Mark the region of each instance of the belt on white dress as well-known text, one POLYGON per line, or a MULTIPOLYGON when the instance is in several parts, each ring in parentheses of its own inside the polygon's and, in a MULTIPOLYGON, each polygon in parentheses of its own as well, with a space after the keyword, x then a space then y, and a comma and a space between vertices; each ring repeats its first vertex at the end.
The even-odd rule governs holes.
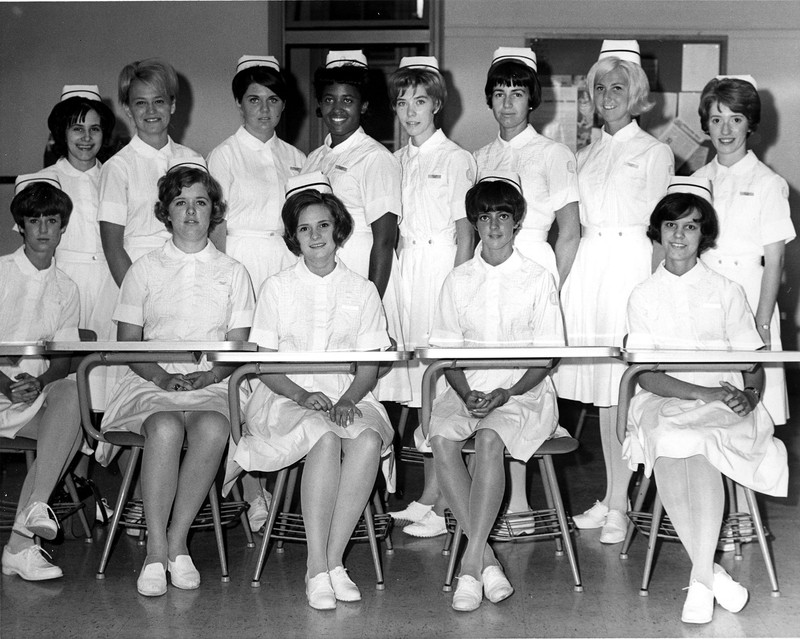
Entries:
POLYGON ((548 237, 549 232, 548 230, 525 228, 521 228, 517 234, 517 239, 529 241, 533 241, 546 242, 548 237))
POLYGON ((401 242, 400 246, 403 248, 421 248, 430 245, 451 247, 456 246, 456 242, 452 235, 443 235, 439 236, 419 237, 401 237, 401 242))
POLYGON ((703 261, 712 268, 720 266, 729 268, 736 267, 749 267, 762 265, 762 257, 759 255, 722 255, 710 253, 703 255, 703 261))
POLYGON ((647 225, 635 225, 618 227, 608 226, 589 226, 581 225, 582 238, 607 238, 630 237, 635 236, 642 237, 646 235, 647 225))
POLYGON ((232 237, 244 237, 265 239, 273 237, 282 237, 284 231, 280 230, 262 230, 240 229, 227 229, 227 236, 232 237))
POLYGON ((73 263, 105 263, 106 259, 104 253, 96 253, 77 251, 58 248, 56 254, 56 260, 59 261, 73 263))

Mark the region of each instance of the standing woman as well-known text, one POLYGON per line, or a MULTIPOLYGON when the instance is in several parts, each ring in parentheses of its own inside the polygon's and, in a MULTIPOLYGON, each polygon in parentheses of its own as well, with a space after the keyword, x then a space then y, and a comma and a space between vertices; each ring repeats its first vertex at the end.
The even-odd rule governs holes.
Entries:
MULTIPOLYGON (((330 51, 325 66, 315 70, 314 82, 318 116, 322 118, 329 132, 323 145, 310 154, 303 168, 303 173, 321 171, 330 181, 335 195, 342 201, 354 220, 353 233, 338 251, 342 261, 351 269, 374 283, 382 300, 387 318, 389 335, 396 341, 398 350, 403 348, 402 309, 402 294, 395 250, 398 223, 401 217, 401 174, 399 162, 386 148, 365 133, 361 125, 361 116, 367 111, 369 104, 367 59, 361 51, 330 51)), ((411 399, 411 389, 406 367, 395 367, 379 381, 376 394, 381 401, 405 402, 411 399)))
POLYGON ((476 151, 475 156, 481 174, 495 170, 511 171, 520 174, 527 209, 520 229, 515 239, 515 245, 520 252, 549 270, 559 286, 565 282, 574 261, 580 239, 579 196, 575 157, 568 147, 539 134, 528 122, 529 116, 541 103, 541 87, 538 79, 536 54, 527 47, 500 47, 494 53, 484 89, 487 104, 499 126, 498 136, 493 142, 476 151), (550 229, 555 220, 558 231, 554 252, 547 240, 550 229))
POLYGON ((287 178, 299 174, 306 156, 293 146, 279 139, 275 132, 285 107, 288 89, 277 60, 272 56, 257 56, 245 55, 239 59, 232 83, 232 91, 243 122, 241 127, 208 155, 209 170, 222 187, 228 208, 225 221, 215 229, 212 238, 218 248, 244 264, 250 275, 254 288, 258 290, 265 279, 293 263, 296 259, 287 249, 282 239, 283 227, 280 216, 287 178))
MULTIPOLYGON (((637 41, 615 41, 605 40, 598 61, 590 70, 587 78, 596 112, 605 122, 600 139, 580 150, 577 157, 581 204, 582 236, 574 264, 562 292, 567 337, 569 346, 592 345, 621 346, 626 333, 625 310, 631 290, 652 273, 652 245, 646 234, 649 215, 668 187, 674 161, 670 148, 641 130, 633 118, 650 109, 648 80, 640 64, 639 47, 637 41)), ((607 484, 605 497, 586 512, 573 518, 579 528, 603 528, 600 538, 601 543, 618 543, 624 540, 627 523, 627 489, 631 474, 622 458, 621 446, 616 435, 616 417, 619 386, 624 364, 603 362, 598 364, 566 365, 559 368, 556 379, 559 396, 598 406, 607 484)))
MULTIPOLYGON (((749 304, 755 315, 758 332, 769 349, 781 351, 780 320, 776 301, 783 272, 785 245, 796 236, 790 215, 787 182, 758 159, 747 147, 747 139, 760 123, 761 105, 755 81, 750 75, 713 78, 703 89, 699 110, 702 128, 710 137, 717 154, 711 162, 697 171, 694 176, 709 178, 712 182, 715 208, 719 216, 720 234, 716 245, 700 258, 711 268, 740 284, 745 290, 749 304)), ((788 404, 784 371, 782 365, 767 365, 763 402, 776 425, 786 424, 788 416, 788 404)))

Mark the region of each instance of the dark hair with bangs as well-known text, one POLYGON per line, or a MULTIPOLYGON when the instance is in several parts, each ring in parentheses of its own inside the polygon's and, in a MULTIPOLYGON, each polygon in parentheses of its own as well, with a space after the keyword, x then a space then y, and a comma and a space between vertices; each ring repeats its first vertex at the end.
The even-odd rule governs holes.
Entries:
POLYGON ((720 104, 725 106, 733 112, 742 114, 747 118, 749 127, 748 135, 757 130, 761 114, 761 103, 759 93, 751 83, 743 80, 733 78, 715 79, 708 82, 702 91, 698 111, 700 117, 702 130, 708 135, 709 130, 708 125, 710 108, 715 104, 720 104))
POLYGON ((472 225, 476 226, 479 216, 484 213, 492 211, 502 211, 512 214, 515 224, 521 223, 526 211, 526 203, 522 194, 513 185, 501 180, 477 182, 466 194, 465 203, 467 217, 472 225))
POLYGON ((520 86, 528 88, 530 96, 529 107, 531 111, 537 109, 541 102, 541 86, 536 72, 530 67, 520 61, 510 60, 504 60, 490 67, 484 89, 487 105, 492 108, 492 94, 497 86, 508 87, 520 86))
POLYGON ((109 142, 116 123, 116 119, 111 109, 101 102, 80 96, 75 96, 59 102, 53 108, 48 118, 47 124, 53 139, 53 152, 59 157, 67 157, 68 153, 66 138, 67 129, 77 123, 82 123, 90 110, 97 112, 99 117, 103 136, 103 146, 109 142))
POLYGON ((337 247, 341 247, 350 235, 353 229, 354 223, 352 217, 340 199, 333 194, 323 193, 315 189, 308 189, 291 195, 284 204, 281 213, 284 229, 283 239, 288 249, 297 256, 301 255, 300 245, 296 238, 299 216, 308 207, 316 204, 326 207, 331 213, 334 221, 333 238, 337 247))
POLYGON ((696 211, 700 216, 701 240, 698 249, 698 255, 715 246, 719 231, 718 220, 714 207, 705 199, 690 193, 673 193, 665 196, 659 201, 650 217, 647 235, 654 243, 661 243, 661 224, 666 221, 674 221, 691 215, 696 211))
POLYGON ((250 85, 254 83, 258 84, 272 91, 278 97, 285 102, 288 95, 288 88, 283 74, 271 67, 263 66, 249 67, 237 73, 232 80, 232 92, 237 103, 241 103, 245 93, 250 85))
POLYGON ((199 183, 205 187, 212 204, 212 213, 210 219, 208 231, 209 233, 224 220, 224 214, 227 208, 223 198, 222 189, 218 182, 206 171, 186 166, 179 166, 169 171, 158 180, 158 200, 154 206, 156 218, 164 224, 168 230, 172 231, 172 225, 169 216, 169 206, 174 199, 178 197, 183 189, 199 183))
POLYGON ((35 218, 57 216, 61 219, 61 228, 67 226, 73 207, 73 203, 67 194, 60 189, 46 182, 34 182, 15 195, 10 204, 10 209, 14 220, 20 232, 24 235, 24 218, 35 218))
POLYGON ((367 68, 357 65, 344 65, 330 68, 322 67, 318 68, 315 72, 313 82, 316 101, 320 101, 325 90, 329 86, 335 84, 345 84, 355 87, 359 92, 362 102, 369 102, 369 72, 367 68))

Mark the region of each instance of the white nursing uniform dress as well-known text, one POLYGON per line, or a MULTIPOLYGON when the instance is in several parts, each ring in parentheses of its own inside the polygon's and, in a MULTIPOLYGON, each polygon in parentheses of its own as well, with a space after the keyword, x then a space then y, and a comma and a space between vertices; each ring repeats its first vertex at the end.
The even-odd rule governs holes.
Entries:
MULTIPOLYGON (((444 282, 431 338, 431 345, 452 348, 559 346, 564 346, 563 326, 557 291, 552 276, 545 268, 523 256, 516 248, 512 255, 499 266, 491 266, 479 255, 453 270, 444 282)), ((414 434, 420 450, 429 450, 429 440, 437 435, 453 441, 462 441, 470 437, 477 429, 490 428, 498 433, 510 455, 521 461, 527 461, 546 439, 569 435, 558 423, 557 397, 550 376, 525 394, 511 397, 508 402, 481 419, 471 416, 458 394, 450 387, 433 401, 428 441, 423 442, 420 428, 414 434)), ((486 392, 499 388, 509 388, 522 377, 526 369, 465 369, 465 375, 471 389, 486 392)))
MULTIPOLYGON (((377 291, 372 283, 349 269, 339 260, 333 272, 323 278, 312 274, 301 258, 295 265, 268 279, 259 293, 250 339, 261 347, 282 352, 383 350, 390 346, 384 313, 377 291)), ((341 439, 354 439, 367 429, 375 430, 382 439, 384 456, 390 456, 394 433, 385 410, 372 394, 368 393, 357 405, 362 414, 344 429, 329 419, 327 412, 306 409, 288 398, 273 392, 259 380, 245 408, 246 427, 232 459, 245 471, 275 471, 301 460, 324 434, 332 432, 341 439)), ((335 404, 352 384, 353 376, 345 373, 289 374, 290 379, 305 390, 323 392, 335 404)), ((229 466, 226 484, 239 468, 229 466)))
MULTIPOLYGON (((308 156, 302 172, 320 171, 329 178, 334 194, 342 200, 354 221, 353 234, 339 250, 338 255, 350 269, 365 278, 369 276, 369 262, 373 241, 370 225, 388 212, 397 215, 398 222, 402 222, 401 185, 401 169, 398 161, 385 147, 369 136, 360 128, 348 138, 332 148, 330 135, 326 136, 325 143, 308 156)), ((402 286, 397 259, 393 251, 391 275, 382 299, 387 320, 389 335, 396 341, 398 351, 404 348, 402 286)), ((412 391, 406 366, 396 366, 378 382, 375 393, 380 401, 408 402, 412 391)))
MULTIPOLYGON (((185 254, 170 241, 136 261, 125 276, 113 320, 143 327, 143 341, 223 341, 230 330, 251 327, 254 305, 254 296, 246 269, 239 263, 216 249, 210 241, 200 253, 185 254)), ((164 411, 214 411, 229 417, 227 380, 198 390, 177 392, 167 391, 129 370, 112 391, 102 425, 102 431, 123 430, 140 433, 143 421, 153 413, 164 411)), ((161 363, 166 372, 184 374, 211 369, 212 364, 203 357, 199 363, 161 363)), ((109 461, 108 451, 98 448, 98 459, 105 464, 109 461)))
MULTIPOLYGON (((53 263, 45 270, 38 270, 25 255, 23 247, 19 247, 14 253, 0 257, 0 340, 8 342, 47 341, 73 341, 78 339, 78 329, 80 305, 77 285, 53 263)), ((32 404, 11 402, 4 394, 0 393, 0 436, 11 438, 34 417, 45 403, 51 385, 47 384, 32 404)), ((0 371, 12 379, 23 372, 38 377, 49 367, 48 359, 26 356, 18 359, 0 358, 0 371)))
MULTIPOLYGON (((788 481, 787 453, 783 443, 773 437, 773 423, 762 402, 746 417, 740 417, 721 401, 705 402, 658 396, 641 389, 631 401, 623 453, 632 470, 641 462, 648 477, 658 456, 682 459, 701 454, 723 474, 744 486, 769 495, 786 496, 788 481)), ((715 272, 700 261, 691 271, 679 277, 666 270, 662 264, 652 276, 633 291, 628 307, 629 347, 641 349, 752 350, 763 347, 742 287, 715 272)), ((717 388, 722 380, 742 389, 743 381, 740 371, 669 372, 672 377, 694 384, 717 388)))
POLYGON ((515 246, 523 255, 545 267, 552 273, 558 284, 559 278, 554 251, 547 241, 548 234, 555 218, 555 213, 568 204, 580 200, 575 157, 568 147, 536 132, 529 123, 524 130, 509 141, 504 140, 498 135, 494 141, 475 152, 480 175, 489 170, 505 170, 515 172, 520 175, 523 193, 526 201, 526 212, 522 225, 515 238, 515 246))
MULTIPOLYGON (((634 120, 612 136, 603 130, 600 139, 580 150, 577 157, 581 207, 582 236, 573 266, 562 290, 562 297, 568 346, 621 346, 626 333, 625 312, 630 291, 651 274, 652 245, 646 234, 649 218, 656 204, 665 195, 673 169, 673 156, 669 147, 641 130, 634 120)), ((593 364, 569 364, 560 366, 555 375, 556 386, 561 397, 605 407, 616 405, 624 364, 598 362, 593 364)))
POLYGON ((208 155, 208 167, 211 174, 221 185, 227 205, 226 220, 227 228, 226 253, 244 264, 249 273, 255 290, 259 290, 264 280, 294 263, 297 259, 287 248, 283 239, 282 207, 285 200, 285 186, 289 177, 299 174, 306 156, 293 146, 273 135, 266 143, 262 142, 241 126, 235 133, 220 144, 208 155))
MULTIPOLYGON (((440 129, 418 147, 410 142, 394 154, 401 163, 403 216, 400 228, 399 265, 407 318, 404 335, 406 348, 410 350, 428 345, 439 293, 445 278, 453 268, 456 254, 456 221, 466 219, 465 194, 475 183, 476 165, 471 154, 448 139, 440 129)), ((412 385, 411 407, 421 407, 421 385, 424 367, 416 360, 408 363, 412 385)))
MULTIPOLYGON (((755 314, 758 305, 763 269, 764 246, 776 242, 790 242, 796 235, 790 212, 788 198, 788 186, 785 180, 759 161, 752 151, 748 151, 745 157, 730 167, 722 166, 716 158, 696 172, 695 176, 709 178, 713 186, 713 203, 718 215, 720 231, 715 248, 704 253, 702 258, 709 266, 742 286, 746 292, 749 304, 755 314)), ((784 368, 779 364, 769 364, 765 366, 766 380, 763 401, 775 424, 785 424, 788 418, 788 404, 784 368)), ((776 304, 770 324, 771 350, 782 350, 780 330, 780 315, 776 304)))

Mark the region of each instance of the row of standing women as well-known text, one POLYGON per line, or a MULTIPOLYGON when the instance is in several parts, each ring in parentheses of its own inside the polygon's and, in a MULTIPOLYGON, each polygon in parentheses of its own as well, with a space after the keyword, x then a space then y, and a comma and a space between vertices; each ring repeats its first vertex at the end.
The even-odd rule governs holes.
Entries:
MULTIPOLYGON (((673 168, 670 150, 640 130, 633 117, 649 108, 647 83, 634 42, 607 41, 588 77, 596 110, 605 123, 601 137, 578 155, 536 133, 526 120, 541 98, 535 57, 530 50, 498 49, 486 84, 486 98, 501 129, 496 140, 472 157, 437 130, 433 118, 445 106, 446 90, 435 59, 406 59, 391 80, 392 102, 410 143, 393 156, 361 130, 360 118, 368 106, 366 60, 360 52, 333 52, 314 78, 319 112, 330 132, 325 144, 307 159, 273 134, 284 106, 285 85, 274 57, 244 56, 232 86, 245 125, 209 155, 209 170, 222 184, 222 194, 213 196, 212 180, 172 181, 173 193, 155 193, 169 162, 200 158, 168 137, 169 118, 175 108, 177 82, 169 66, 152 60, 127 66, 120 77, 120 102, 138 131, 129 145, 102 167, 96 201, 98 223, 87 236, 101 242, 62 260, 103 267, 104 254, 115 285, 124 284, 115 313, 120 339, 188 339, 173 332, 178 324, 162 313, 148 323, 142 313, 143 299, 173 299, 180 281, 153 274, 179 257, 170 246, 193 255, 188 299, 196 299, 200 265, 212 247, 196 237, 188 252, 178 247, 170 206, 196 206, 198 194, 219 213, 225 198, 229 213, 212 234, 217 244, 245 265, 256 288, 275 296, 270 313, 286 313, 289 283, 267 279, 294 261, 282 243, 285 222, 278 219, 280 186, 265 186, 264 174, 280 183, 292 175, 320 169, 353 218, 353 231, 339 252, 340 262, 371 281, 382 300, 389 332, 396 343, 409 349, 429 343, 439 290, 452 266, 490 256, 497 233, 481 233, 482 246, 472 259, 472 225, 480 229, 476 210, 466 211, 463 203, 478 171, 519 173, 524 210, 515 209, 511 235, 522 255, 550 271, 554 283, 560 281, 568 344, 620 344, 626 331, 625 310, 630 291, 650 274, 652 249, 645 233, 650 212, 665 192, 673 168), (152 215, 152 203, 159 199, 174 239, 152 215), (559 225, 555 253, 545 239, 554 220, 559 225), (400 267, 393 256, 399 219, 400 267), (138 291, 133 304, 123 303, 129 291, 138 291), (192 192, 201 182, 206 195, 192 192)), ((746 215, 757 231, 742 239, 729 228, 724 207, 717 249, 718 263, 746 263, 750 298, 763 339, 777 338, 775 306, 783 244, 794 236, 788 216, 785 183, 746 151, 746 136, 759 122, 758 96, 752 80, 713 79, 704 90, 700 114, 719 155, 711 165, 715 181, 725 179, 732 214, 746 215), (727 247, 754 240, 745 261, 727 247), (742 191, 735 175, 760 175, 742 191), (749 160, 759 171, 724 171, 749 160), (762 254, 766 264, 755 291, 757 261, 762 254)), ((177 587, 196 587, 200 578, 187 555, 183 522, 192 512, 205 482, 176 460, 169 479, 143 472, 148 522, 148 559, 140 577, 140 592, 159 595, 166 587, 166 568, 177 587), (166 519, 173 500, 182 513, 166 531, 166 519), (166 482, 173 490, 154 494, 166 482)), ((600 405, 608 495, 575 521, 584 527, 603 526, 601 541, 620 542, 629 474, 614 433, 614 390, 619 373, 607 364, 571 369, 563 366, 554 376, 561 396, 600 405)), ((319 524, 317 542, 309 546, 308 596, 330 608, 337 598, 356 596, 357 589, 341 569, 340 541, 353 513, 337 511, 338 496, 326 501, 340 516, 319 524)), ((70 99, 82 105, 53 136, 67 141, 66 154, 53 170, 72 175, 98 169, 92 160, 113 117, 100 101, 83 97, 70 99)), ((334 392, 299 397, 287 380, 262 380, 266 388, 308 410, 324 410, 343 426, 356 417, 369 380, 357 379, 334 392)), ((495 601, 514 592, 497 567, 488 547, 468 548, 467 574, 495 601)), ((167 392, 219 385, 227 372, 217 366, 198 372, 130 371, 167 392)), ((169 417, 152 421, 152 405, 143 410, 145 432, 171 440, 162 453, 174 456, 176 437, 195 428, 169 417)), ((86 326, 109 338, 110 299, 101 290, 81 316, 86 326)), ((419 404, 400 368, 378 383, 376 397, 419 404)), ((333 470, 329 436, 310 443, 324 471, 307 473, 318 483, 332 471, 350 477, 345 467, 333 470)), ((226 307, 211 333, 218 338, 245 327, 230 321, 247 307, 239 283, 236 312, 226 307)), ((510 399, 504 392, 471 397, 473 416, 484 417, 510 399)), ((377 459, 386 444, 380 427, 349 455, 377 459)), ((457 511, 460 500, 450 466, 442 490, 457 511)), ((475 593, 465 578, 458 609, 474 609, 475 593)), ((118 383, 103 428, 113 424, 125 379, 118 383)), ((300 350, 318 327, 308 326, 304 336, 285 337, 300 350)), ((301 279, 309 258, 300 242, 304 260, 288 271, 301 279)), ((77 275, 78 287, 95 286, 102 278, 77 275)), ((292 231, 298 238, 321 220, 312 219, 292 231)), ((234 285, 212 269, 216 289, 234 285)), ((378 348, 386 345, 354 338, 353 346, 378 348)), ((305 247, 315 255, 332 241, 305 247)), ((430 515, 430 504, 421 500, 420 518, 430 515)), ((264 345, 280 344, 280 335, 269 334, 264 345)), ((489 214, 513 194, 491 202, 489 214)), ((317 276, 339 262, 323 261, 317 276)), ((219 421, 206 427, 219 437, 219 421)), ((336 311, 359 310, 355 302, 336 311)), ((438 459, 453 457, 443 448, 438 459)), ((318 206, 331 214, 335 205, 318 206)), ((449 380, 456 390, 463 380, 449 380)), ((82 199, 92 201, 90 188, 82 199)))

